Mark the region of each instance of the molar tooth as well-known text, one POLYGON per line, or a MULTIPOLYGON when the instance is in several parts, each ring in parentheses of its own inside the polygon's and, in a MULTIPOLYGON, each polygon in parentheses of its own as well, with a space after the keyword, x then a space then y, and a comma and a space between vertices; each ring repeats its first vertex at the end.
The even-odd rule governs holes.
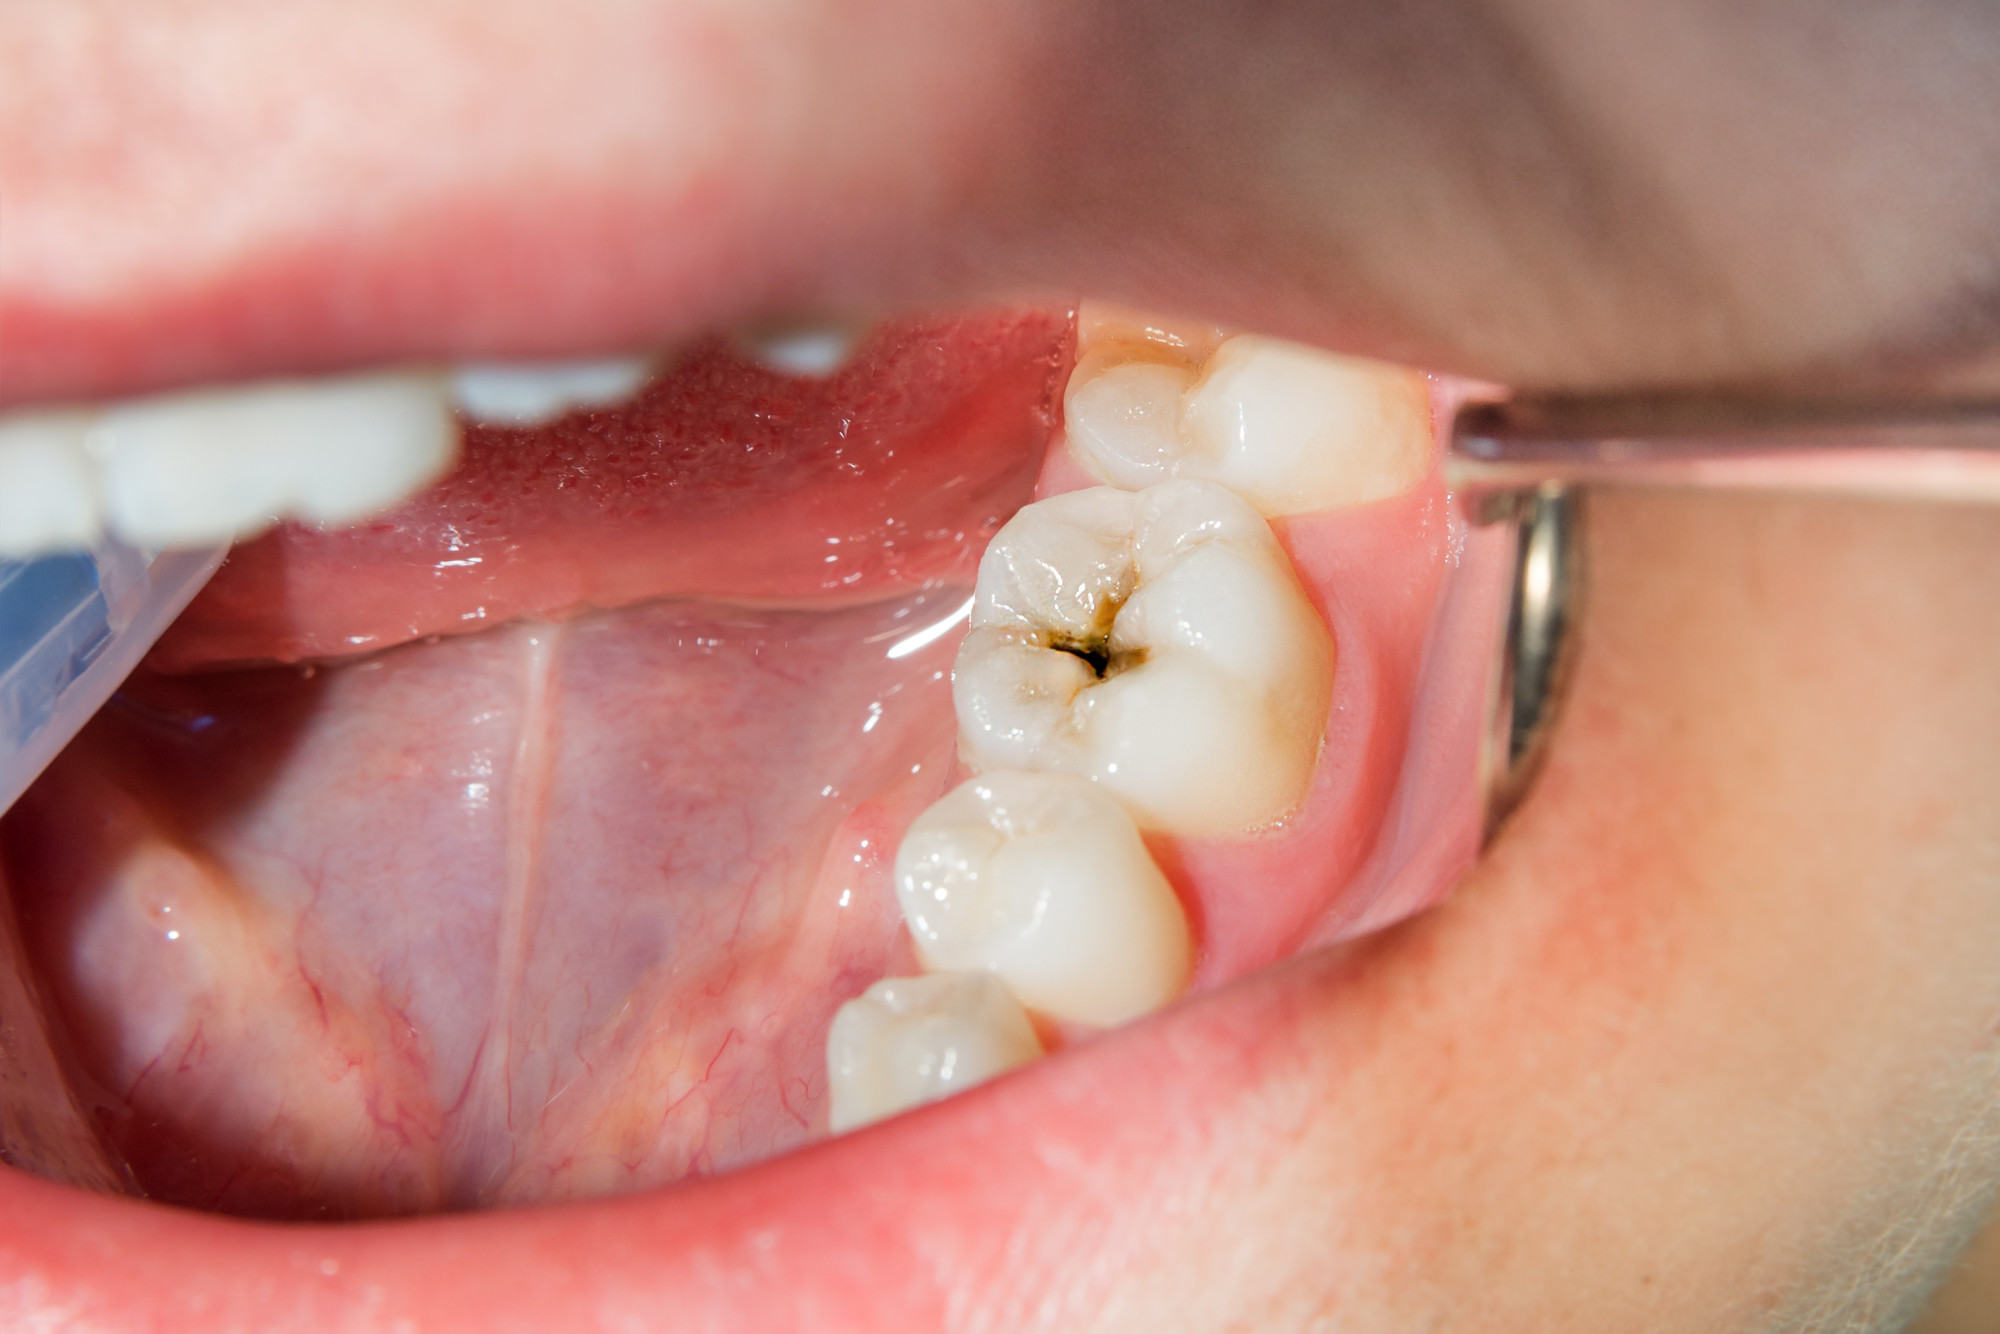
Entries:
POLYGON ((516 428, 537 426, 580 408, 608 407, 631 398, 651 377, 654 365, 649 357, 555 362, 483 363, 459 366, 450 373, 450 390, 455 407, 468 419, 486 425, 516 428))
POLYGON ((1120 796, 1143 826, 1199 836, 1238 833, 1281 819, 1303 798, 1315 765, 1331 692, 1333 646, 1265 521, 1243 500, 1215 483, 1179 479, 1136 494, 1103 488, 1060 495, 1026 507, 997 534, 980 563, 970 630, 957 659, 953 683, 962 757, 977 770, 1019 768, 1089 777, 1120 796))
POLYGON ((1114 485, 1135 489, 1174 478, 1203 478, 1224 483, 1270 517, 1356 506, 1400 494, 1420 482, 1432 463, 1428 387, 1418 373, 1253 335, 1225 339, 1198 373, 1164 345, 1111 344, 1080 358, 1065 393, 1066 428, 1071 449, 1086 467, 1114 485))
POLYGON ((245 387, 189 391, 111 405, 98 413, 87 434, 87 446, 97 462, 109 528, 128 541, 151 548, 221 541, 250 535, 283 515, 334 523, 354 520, 393 503, 442 473, 456 454, 457 430, 437 376, 393 371, 312 381, 277 381, 245 387))
POLYGON ((1269 516, 1345 508, 1388 498, 1415 487, 1431 466, 1431 429, 1427 382, 1416 372, 1263 337, 1237 335, 1222 344, 1185 400, 1184 423, 1190 451, 1177 467, 1176 476, 1209 478, 1231 486, 1269 516))
POLYGON ((1109 792, 1081 779, 1061 774, 999 771, 965 782, 916 818, 899 848, 895 865, 896 892, 919 956, 930 969, 985 969, 1001 978, 1024 1005, 1060 1019, 1106 1026, 1125 1022, 1171 1001, 1186 987, 1193 953, 1184 912, 1125 810, 1109 792))
POLYGON ((827 1042, 831 1128, 835 1135, 967 1089, 1041 1056, 1043 1050, 1023 1010, 999 979, 987 973, 934 973, 923 977, 886 979, 871 986, 863 996, 842 1005, 833 1020, 827 1042))
POLYGON ((94 544, 102 531, 96 484, 84 445, 88 417, 80 411, 50 411, 19 414, 0 420, 0 557, 26 557, 57 550, 86 548, 94 544))

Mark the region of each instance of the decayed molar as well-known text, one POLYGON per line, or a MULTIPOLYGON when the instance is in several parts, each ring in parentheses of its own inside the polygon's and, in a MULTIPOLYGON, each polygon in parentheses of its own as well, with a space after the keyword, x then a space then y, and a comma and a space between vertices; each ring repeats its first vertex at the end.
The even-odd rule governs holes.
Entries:
POLYGON ((1002 770, 964 783, 916 818, 898 850, 894 871, 898 899, 919 958, 931 970, 985 969, 1001 978, 1026 1007, 1060 1020, 1103 1026, 1120 1024, 1164 1005, 1185 989, 1192 963, 1192 945, 1185 913, 1124 808, 1104 789, 1067 775, 1002 770))
POLYGON ((1159 342, 1109 339, 1081 355, 1065 396, 1066 429, 1071 450, 1087 469, 1116 486, 1134 490, 1172 478, 1204 478, 1224 483, 1271 517, 1343 508, 1389 498, 1415 487, 1432 465, 1427 382, 1415 372, 1254 335, 1226 339, 1202 364, 1159 342))
POLYGON ((1026 507, 1000 531, 981 560, 969 633, 956 660, 954 687, 962 757, 978 771, 1008 768, 1072 774, 1097 781, 1121 798, 1145 827, 1189 835, 1235 834, 1273 823, 1295 808, 1310 781, 1328 713, 1334 649, 1267 524, 1242 498, 1211 482, 1183 480, 1133 493, 1104 487, 1058 495, 1026 507))
POLYGON ((999 979, 984 972, 941 972, 918 977, 884 979, 839 1009, 830 1028, 827 1046, 830 1130, 838 1134, 962 1091, 1038 1058, 1044 1051, 1023 1008, 999 979))
POLYGON ((449 385, 454 405, 465 418, 484 425, 524 428, 542 425, 576 409, 611 407, 629 399, 645 385, 655 370, 653 361, 645 356, 619 359, 530 363, 486 363, 457 366, 450 374, 449 385))
POLYGON ((443 384, 436 375, 392 372, 181 392, 83 409, 17 414, 0 423, 0 477, 8 496, 0 508, 0 555, 19 556, 92 544, 105 530, 134 545, 156 548, 227 541, 255 533, 284 515, 333 524, 354 520, 394 503, 440 475, 455 457, 459 437, 443 384))

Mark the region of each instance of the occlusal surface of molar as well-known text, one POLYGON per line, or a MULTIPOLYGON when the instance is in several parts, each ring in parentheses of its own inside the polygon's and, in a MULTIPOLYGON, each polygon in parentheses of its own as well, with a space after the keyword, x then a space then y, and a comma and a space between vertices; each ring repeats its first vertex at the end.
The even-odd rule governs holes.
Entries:
POLYGON ((954 685, 964 758, 975 770, 1010 768, 1073 774, 1102 784, 1128 805, 1143 826, 1177 833, 1211 835, 1247 832, 1285 817, 1303 797, 1319 753, 1333 673, 1333 647, 1267 524, 1247 503, 1213 482, 1175 481, 1137 493, 1103 487, 1056 496, 1026 507, 994 538, 981 562, 969 632, 956 663, 954 685))

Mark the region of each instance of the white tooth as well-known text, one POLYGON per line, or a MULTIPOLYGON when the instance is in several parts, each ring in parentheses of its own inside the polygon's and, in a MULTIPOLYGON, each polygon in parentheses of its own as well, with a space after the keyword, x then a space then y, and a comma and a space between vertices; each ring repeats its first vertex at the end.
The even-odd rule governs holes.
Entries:
POLYGON ((415 373, 378 373, 322 380, 273 382, 247 387, 186 392, 115 404, 102 410, 88 432, 87 445, 98 463, 108 526, 136 545, 158 547, 221 541, 247 535, 286 515, 324 522, 348 522, 392 504, 442 473, 455 455, 459 437, 439 378, 415 373))
POLYGON ((922 977, 885 979, 871 986, 864 995, 841 1006, 832 1023, 827 1042, 831 1130, 838 1134, 969 1088, 1043 1055, 1041 1046, 1021 1006, 998 979, 986 973, 937 973, 922 977))
POLYGON ((1183 420, 1189 453, 1175 466, 1175 476, 1210 478, 1232 487, 1269 516, 1321 511, 1359 505, 1401 494, 1416 485, 1431 467, 1432 445, 1428 391, 1422 375, 1395 367, 1261 337, 1236 336, 1222 344, 1187 397, 1183 420))
POLYGON ((53 411, 17 414, 0 420, 0 557, 25 557, 56 550, 85 548, 94 544, 102 531, 96 485, 84 444, 88 416, 80 411, 53 411))
POLYGON ((1195 372, 1187 367, 1149 360, 1108 361, 1104 358, 1082 358, 1071 375, 1065 395, 1064 426, 1070 448, 1091 471, 1114 486, 1133 491, 1172 478, 1175 463, 1188 452, 1181 430, 1182 398, 1195 381, 1195 372))
POLYGON ((519 428, 539 425, 577 409, 611 406, 631 398, 650 378, 654 364, 646 357, 605 360, 535 363, 490 363, 459 366, 450 373, 450 390, 454 404, 465 417, 481 424, 519 428))
POLYGON ((1125 1022, 1173 1000, 1186 986, 1193 956, 1185 914, 1128 815, 1111 793, 1077 777, 1001 770, 964 783, 916 818, 900 846, 895 863, 896 892, 919 956, 927 968, 992 971, 1026 1006, 1060 1019, 1106 1026, 1125 1022))
POLYGON ((1197 375, 1166 343, 1109 343, 1079 358, 1065 394, 1066 431, 1072 451, 1086 468, 1115 485, 1133 489, 1173 478, 1206 478, 1228 485, 1270 517, 1356 506, 1402 493, 1418 483, 1432 464, 1428 387, 1417 373, 1266 338, 1239 335, 1225 340, 1197 375))
POLYGON ((752 357, 769 369, 786 375, 814 379, 828 378, 844 367, 852 357, 859 342, 860 329, 846 324, 784 326, 746 335, 744 341, 752 357))
POLYGON ((1136 494, 1105 488, 1069 493, 1027 506, 996 535, 980 563, 970 630, 957 659, 953 682, 962 757, 977 770, 1010 768, 1075 774, 1098 781, 1124 800, 1143 826, 1199 836, 1242 832, 1280 819, 1302 800, 1315 766, 1331 693, 1333 646, 1266 523, 1243 499, 1214 483, 1179 479, 1136 494), (1079 651, 1100 660, 1103 672, 1082 660, 1079 651))

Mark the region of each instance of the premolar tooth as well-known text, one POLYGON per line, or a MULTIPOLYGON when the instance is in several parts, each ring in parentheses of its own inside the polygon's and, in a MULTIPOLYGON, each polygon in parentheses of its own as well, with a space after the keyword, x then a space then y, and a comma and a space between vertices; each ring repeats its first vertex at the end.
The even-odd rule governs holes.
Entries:
POLYGON ((1224 340, 1197 375, 1171 351, 1115 344, 1080 358, 1065 394, 1066 426, 1071 449, 1085 466, 1114 485, 1134 488, 1174 478, 1204 478, 1227 484, 1269 517, 1356 506, 1403 493, 1418 483, 1431 466, 1432 445, 1427 384, 1418 373, 1253 335, 1224 340))
POLYGON ((26 557, 53 550, 85 548, 95 544, 102 530, 95 478, 84 445, 87 415, 74 411, 23 413, 0 421, 0 557, 26 557))
POLYGON ((514 428, 538 426, 576 409, 613 406, 630 398, 651 378, 654 363, 647 357, 617 359, 531 363, 494 363, 462 365, 451 372, 450 385, 453 402, 466 418, 482 424, 514 428))
POLYGON ((916 818, 899 848, 895 868, 897 895, 919 956, 929 969, 990 970, 1026 1006, 1060 1019, 1109 1026, 1143 1015, 1177 997, 1188 982, 1192 953, 1186 917, 1169 884, 1152 860, 1131 818, 1110 793, 1082 779, 1060 774, 998 771, 964 783, 916 818))
POLYGON ((977 770, 1026 769, 1090 777, 1117 794, 1144 826, 1199 836, 1242 832, 1278 820, 1301 801, 1314 769, 1330 697, 1333 647, 1268 526, 1246 501, 1214 483, 1181 479, 1136 494, 1104 488, 1068 493, 1027 506, 995 536, 980 564, 969 631, 953 673, 962 757, 977 770))
POLYGON ((323 522, 348 522, 393 503, 443 472, 455 454, 458 435, 440 379, 417 373, 379 373, 321 380, 272 382, 248 387, 192 391, 110 405, 95 417, 86 440, 98 466, 108 527, 129 542, 154 547, 223 541, 253 533, 285 514, 323 522))
POLYGON ((871 986, 864 995, 841 1006, 832 1023, 827 1042, 831 1130, 838 1134, 959 1092, 1040 1057, 1043 1050, 1021 1006, 995 976, 983 973, 934 973, 923 977, 886 979, 871 986))

